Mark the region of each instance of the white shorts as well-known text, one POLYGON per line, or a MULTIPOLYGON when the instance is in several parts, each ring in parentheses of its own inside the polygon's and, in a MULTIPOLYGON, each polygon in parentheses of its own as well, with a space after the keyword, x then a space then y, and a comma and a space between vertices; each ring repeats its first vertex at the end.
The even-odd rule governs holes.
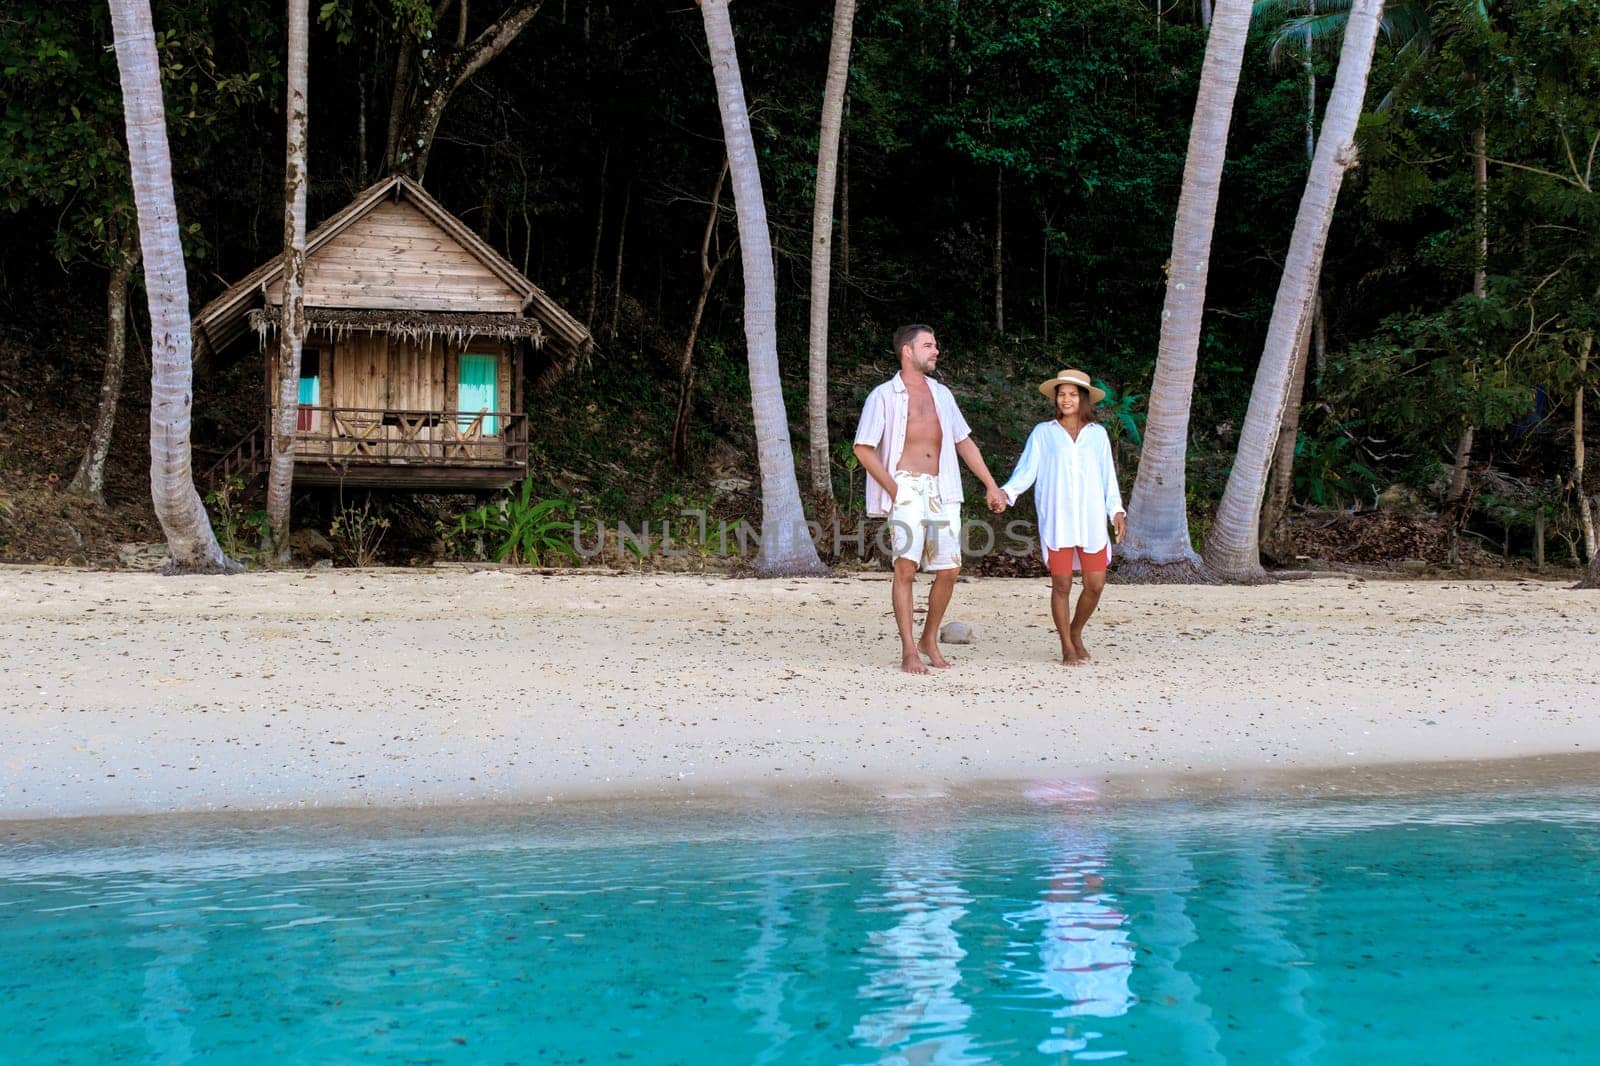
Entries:
POLYGON ((938 479, 935 475, 896 471, 897 496, 887 523, 891 533, 892 553, 895 560, 910 559, 923 569, 930 571, 955 569, 961 567, 960 531, 961 527, 959 503, 945 503, 940 499, 938 479))

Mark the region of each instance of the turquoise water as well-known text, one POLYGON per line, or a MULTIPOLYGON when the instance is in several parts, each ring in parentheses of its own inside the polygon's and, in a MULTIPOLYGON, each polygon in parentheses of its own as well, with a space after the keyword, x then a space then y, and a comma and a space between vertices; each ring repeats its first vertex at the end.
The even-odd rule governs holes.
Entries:
POLYGON ((1504 797, 1371 802, 1095 804, 1042 800, 999 809, 910 801, 850 814, 693 811, 668 816, 606 807, 569 815, 409 815, 403 825, 138 823, 47 837, 25 826, 0 827, 0 1061, 23 1063, 610 1063, 906 1063, 1065 1062, 1412 1063, 1593 1061, 1600 995, 1600 791, 1572 789, 1504 797))

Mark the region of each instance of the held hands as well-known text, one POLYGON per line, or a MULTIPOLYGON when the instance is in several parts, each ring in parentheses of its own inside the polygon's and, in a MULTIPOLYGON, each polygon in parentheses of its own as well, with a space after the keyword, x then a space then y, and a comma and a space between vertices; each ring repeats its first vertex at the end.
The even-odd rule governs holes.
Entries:
POLYGON ((1004 492, 996 486, 991 486, 987 491, 986 500, 989 510, 996 515, 1003 513, 1009 505, 1009 501, 1004 492))

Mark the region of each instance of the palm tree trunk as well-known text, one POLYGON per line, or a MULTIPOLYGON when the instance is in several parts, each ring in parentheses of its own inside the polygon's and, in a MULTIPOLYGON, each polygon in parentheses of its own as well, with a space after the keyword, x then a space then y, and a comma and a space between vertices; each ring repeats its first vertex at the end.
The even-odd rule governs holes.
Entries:
POLYGON ((825 573, 807 529, 799 493, 777 358, 776 302, 772 252, 757 159, 726 0, 704 0, 701 7, 733 183, 743 265, 746 339, 753 414, 762 487, 763 523, 760 548, 753 566, 758 574, 825 573))
POLYGON ((284 191, 283 280, 281 312, 266 505, 270 550, 277 563, 289 561, 290 514, 298 417, 298 396, 302 343, 307 328, 304 304, 308 114, 307 93, 308 16, 309 0, 288 0, 286 89, 286 165, 284 191))
POLYGON ((131 233, 124 233, 114 249, 107 287, 107 319, 105 360, 95 423, 83 458, 68 488, 74 494, 86 497, 99 506, 104 506, 104 474, 119 405, 126 350, 126 316, 129 279, 139 253, 131 233))
POLYGON ((838 310, 841 315, 847 310, 849 300, 850 259, 849 128, 848 124, 850 109, 848 93, 845 98, 841 137, 839 180, 839 259, 840 279, 838 289, 838 310))
POLYGON ((813 214, 812 257, 810 292, 808 416, 812 489, 820 514, 827 518, 835 508, 832 480, 828 420, 828 318, 831 277, 833 222, 838 156, 849 67, 855 0, 836 0, 833 28, 822 109, 813 214))
POLYGON ((1311 348, 1312 327, 1308 322, 1298 351, 1272 461, 1266 504, 1263 510, 1259 534, 1261 543, 1269 546, 1273 544, 1292 501, 1294 457, 1311 348))
MULTIPOLYGON (((1317 346, 1319 376, 1324 356, 1319 284, 1319 296, 1312 315, 1310 328, 1305 330, 1300 345, 1272 461, 1266 504, 1263 510, 1259 535, 1262 544, 1272 546, 1292 500, 1294 465, 1299 423, 1306 388, 1307 370, 1314 339, 1317 346)), ((1313 59, 1313 39, 1309 29, 1304 36, 1302 66, 1306 84, 1305 151, 1309 168, 1315 156, 1316 83, 1313 59)), ((1313 14, 1316 6, 1314 1, 1307 5, 1313 14)))
POLYGON ((151 481, 153 506, 169 546, 172 572, 228 572, 240 569, 222 553, 193 482, 191 464, 192 349, 186 276, 175 203, 159 66, 149 0, 109 0, 123 98, 131 178, 137 211, 152 332, 151 481))
POLYGON ((1130 501, 1126 537, 1120 550, 1119 574, 1154 580, 1204 580, 1204 569, 1191 544, 1186 511, 1186 460, 1189 412, 1200 341, 1209 266, 1209 252, 1232 113, 1251 16, 1251 0, 1218 0, 1209 33, 1180 195, 1160 330, 1160 341, 1138 471, 1130 501))
POLYGON ((1277 437, 1302 336, 1309 327, 1327 236, 1343 176, 1357 160, 1354 136, 1363 106, 1383 0, 1352 0, 1339 65, 1314 158, 1301 201, 1235 461, 1204 555, 1207 566, 1224 581, 1253 582, 1267 580, 1259 558, 1259 521, 1270 454, 1277 437))

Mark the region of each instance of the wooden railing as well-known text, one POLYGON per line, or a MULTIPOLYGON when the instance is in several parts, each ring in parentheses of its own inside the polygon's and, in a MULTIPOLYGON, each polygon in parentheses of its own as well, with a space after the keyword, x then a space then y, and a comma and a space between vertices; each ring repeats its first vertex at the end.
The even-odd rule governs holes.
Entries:
POLYGON ((265 469, 269 457, 265 429, 258 426, 209 469, 204 477, 205 484, 213 488, 219 487, 231 478, 237 476, 248 482, 265 469))
POLYGON ((296 462, 324 462, 341 465, 418 465, 464 467, 514 467, 527 465, 528 421, 524 413, 444 411, 302 405, 295 445, 296 462))

